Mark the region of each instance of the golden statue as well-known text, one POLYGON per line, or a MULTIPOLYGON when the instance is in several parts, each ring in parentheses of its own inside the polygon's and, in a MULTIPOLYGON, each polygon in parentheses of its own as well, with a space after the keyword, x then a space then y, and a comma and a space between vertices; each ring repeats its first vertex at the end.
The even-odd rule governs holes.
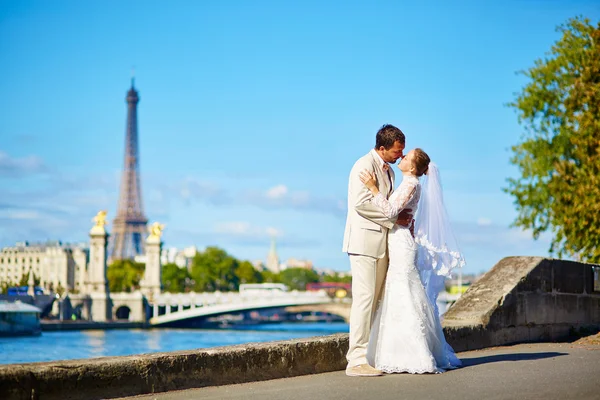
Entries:
POLYGON ((107 211, 103 210, 102 210, 97 213, 97 214, 93 219, 92 221, 95 222, 96 226, 102 227, 106 225, 106 219, 107 211))
POLYGON ((92 227, 92 232, 103 233, 105 232, 104 226, 107 224, 106 219, 107 211, 103 210, 102 210, 97 213, 97 214, 92 220, 95 224, 93 228, 92 227))
POLYGON ((149 238, 153 238, 160 239, 162 235, 162 232, 165 226, 166 225, 155 222, 153 224, 148 227, 149 232, 150 234, 149 238))

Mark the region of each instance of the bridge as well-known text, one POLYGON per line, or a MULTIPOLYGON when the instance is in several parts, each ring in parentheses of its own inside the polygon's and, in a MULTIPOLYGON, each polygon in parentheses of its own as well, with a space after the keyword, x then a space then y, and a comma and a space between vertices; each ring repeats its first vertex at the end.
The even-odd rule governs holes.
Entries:
MULTIPOLYGON (((295 313, 309 311, 319 311, 341 316, 344 320, 349 321, 351 301, 347 299, 332 299, 323 291, 313 292, 309 291, 305 292, 296 291, 286 292, 265 290, 261 291, 242 292, 182 293, 177 294, 163 293, 156 297, 152 305, 153 311, 153 316, 149 321, 150 325, 157 326, 188 320, 225 314, 273 308, 285 308, 287 312, 295 313)), ((460 296, 442 292, 438 298, 438 305, 441 315, 460 296)))
POLYGON ((274 308, 282 308, 292 306, 300 306, 317 305, 331 303, 332 299, 323 291, 311 292, 289 291, 266 291, 230 292, 196 293, 181 293, 177 294, 163 293, 155 297, 152 305, 153 315, 149 320, 150 325, 157 326, 171 324, 176 322, 231 313, 274 308))
POLYGON ((343 318, 347 322, 349 322, 351 303, 350 301, 346 302, 336 301, 334 302, 325 303, 314 305, 299 305, 287 307, 285 310, 290 313, 313 312, 320 312, 327 313, 339 316, 343 318))
MULTIPOLYGON (((300 305, 288 307, 287 306, 286 311, 291 313, 295 313, 311 311, 316 312, 323 312, 340 316, 347 322, 349 322, 351 306, 351 299, 338 299, 335 301, 314 305, 300 305)), ((440 315, 444 314, 450 306, 460 298, 460 294, 453 294, 443 291, 438 295, 437 304, 440 315)))

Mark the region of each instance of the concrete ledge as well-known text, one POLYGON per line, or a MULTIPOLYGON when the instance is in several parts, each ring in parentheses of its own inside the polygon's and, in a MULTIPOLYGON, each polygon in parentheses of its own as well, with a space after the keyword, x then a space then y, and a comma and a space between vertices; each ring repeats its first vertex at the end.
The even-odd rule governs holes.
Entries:
POLYGON ((328 336, 267 343, 251 344, 208 349, 142 355, 40 363, 5 365, 0 366, 0 399, 6 400, 59 399, 103 399, 216 385, 223 385, 334 371, 344 369, 346 365, 345 355, 348 348, 348 334, 337 334, 328 336))
POLYGON ((593 280, 593 269, 597 265, 537 257, 508 257, 501 260, 477 282, 470 287, 444 315, 443 324, 447 340, 456 351, 476 350, 488 347, 527 342, 558 341, 600 331, 600 292, 594 291, 593 280))
POLYGON ((589 335, 600 331, 600 325, 590 324, 575 325, 571 324, 545 324, 547 325, 515 326, 494 330, 481 326, 444 327, 444 333, 448 342, 456 352, 460 352, 483 349, 485 348, 531 342, 558 342, 589 335))

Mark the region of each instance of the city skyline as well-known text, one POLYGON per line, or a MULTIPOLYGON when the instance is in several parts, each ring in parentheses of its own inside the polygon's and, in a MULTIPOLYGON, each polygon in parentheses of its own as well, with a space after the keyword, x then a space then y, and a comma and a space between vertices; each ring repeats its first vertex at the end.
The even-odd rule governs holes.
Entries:
POLYGON ((11 246, 20 241, 86 242, 91 218, 105 208, 111 221, 116 215, 125 136, 126 108, 124 98, 130 84, 130 69, 135 65, 140 102, 138 108, 141 183, 147 219, 165 223, 165 247, 219 246, 240 260, 267 259, 271 236, 276 234, 279 259, 312 259, 315 268, 348 271, 349 263, 341 248, 345 218, 347 177, 353 162, 373 147, 376 130, 386 122, 398 126, 407 135, 407 148, 423 147, 441 168, 447 207, 467 262, 465 274, 489 270, 500 258, 510 255, 548 255, 548 235, 535 242, 529 233, 508 227, 517 215, 511 199, 501 188, 518 172, 509 164, 509 147, 519 142, 522 130, 513 111, 505 106, 526 81, 514 72, 531 67, 559 39, 554 27, 579 14, 598 21, 599 9, 592 1, 515 2, 485 5, 469 1, 452 6, 439 1, 418 5, 383 2, 371 4, 333 2, 329 3, 228 2, 210 5, 183 1, 162 7, 157 3, 133 2, 84 3, 66 0, 51 3, 6 1, 0 9, 0 110, 0 192, 0 246, 11 246))

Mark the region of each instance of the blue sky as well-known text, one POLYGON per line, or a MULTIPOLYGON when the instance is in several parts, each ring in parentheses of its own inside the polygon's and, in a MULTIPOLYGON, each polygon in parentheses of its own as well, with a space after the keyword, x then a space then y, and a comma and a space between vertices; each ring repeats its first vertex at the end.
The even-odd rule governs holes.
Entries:
POLYGON ((348 271, 349 263, 341 248, 344 224, 348 172, 355 160, 373 148, 376 130, 386 122, 400 127, 407 136, 407 148, 422 147, 441 168, 447 207, 467 262, 465 272, 483 272, 507 255, 547 255, 548 235, 535 242, 529 233, 508 227, 517 215, 510 197, 502 191, 508 177, 518 174, 509 162, 511 145, 518 143, 521 133, 514 111, 504 106, 526 82, 514 72, 530 67, 559 38, 554 27, 579 14, 598 22, 600 7, 595 1, 416 2, 294 1, 1 1, 0 9, 0 246, 23 240, 85 241, 96 211, 105 208, 114 219, 123 157, 126 111, 125 98, 133 66, 140 97, 139 109, 140 163, 145 212, 150 221, 165 222, 164 246, 218 245, 240 259, 267 259, 270 232, 277 232, 280 259, 311 259, 316 267, 348 271))

